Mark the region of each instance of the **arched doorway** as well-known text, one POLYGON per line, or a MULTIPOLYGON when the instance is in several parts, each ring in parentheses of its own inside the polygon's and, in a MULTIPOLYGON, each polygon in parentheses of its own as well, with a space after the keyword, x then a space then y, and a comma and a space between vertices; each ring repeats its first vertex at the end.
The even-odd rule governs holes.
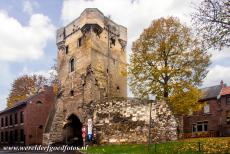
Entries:
POLYGON ((79 118, 73 114, 71 114, 68 118, 68 123, 64 126, 63 130, 64 128, 64 143, 68 144, 69 145, 73 145, 82 146, 83 142, 82 135, 82 130, 81 132, 82 127, 82 123, 81 123, 79 118))

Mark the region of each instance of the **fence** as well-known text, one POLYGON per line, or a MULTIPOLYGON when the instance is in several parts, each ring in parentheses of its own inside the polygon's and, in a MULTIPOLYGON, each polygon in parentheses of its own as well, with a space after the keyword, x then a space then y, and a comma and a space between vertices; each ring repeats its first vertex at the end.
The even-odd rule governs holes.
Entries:
POLYGON ((154 144, 150 145, 150 146, 147 153, 156 154, 204 154, 208 153, 215 154, 230 154, 230 140, 226 141, 218 142, 217 143, 213 142, 207 140, 206 142, 202 141, 198 142, 169 142, 157 144, 154 144))
POLYGON ((218 137, 219 135, 220 134, 216 131, 210 131, 206 132, 202 132, 190 133, 182 133, 180 134, 181 138, 197 138, 212 137, 218 137))

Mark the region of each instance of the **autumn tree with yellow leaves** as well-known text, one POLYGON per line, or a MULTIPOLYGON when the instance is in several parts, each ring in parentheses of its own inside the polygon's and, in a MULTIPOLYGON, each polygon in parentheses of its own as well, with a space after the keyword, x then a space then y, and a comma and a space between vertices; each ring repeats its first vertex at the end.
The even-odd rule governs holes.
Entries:
POLYGON ((46 85, 48 80, 43 76, 41 75, 30 75, 32 76, 26 75, 22 75, 24 76, 19 77, 13 82, 11 90, 9 95, 7 99, 7 107, 11 107, 16 103, 19 101, 24 100, 37 93, 42 89, 44 85, 46 85))
POLYGON ((152 22, 149 28, 145 29, 138 39, 133 44, 132 49, 131 62, 129 67, 130 85, 132 91, 136 96, 143 97, 147 97, 149 93, 156 94, 158 100, 165 100, 174 112, 178 114, 187 114, 190 110, 194 111, 200 109, 200 105, 198 102, 202 95, 198 87, 202 84, 202 80, 207 76, 207 68, 210 63, 210 55, 206 53, 198 39, 194 37, 189 28, 180 23, 179 19, 174 17, 169 17, 167 18, 161 18, 152 22))

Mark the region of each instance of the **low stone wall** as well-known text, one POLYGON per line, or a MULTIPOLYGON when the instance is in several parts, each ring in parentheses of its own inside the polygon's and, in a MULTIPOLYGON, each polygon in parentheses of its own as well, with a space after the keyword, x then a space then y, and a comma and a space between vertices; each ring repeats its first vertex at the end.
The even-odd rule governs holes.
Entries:
MULTIPOLYGON (((106 101, 106 100, 89 104, 90 109, 93 114, 93 123, 97 130, 98 136, 98 142, 102 144, 115 143, 119 144, 134 143, 145 143, 148 141, 149 119, 150 103, 148 100, 130 99, 113 99, 110 101, 106 101)), ((157 142, 177 139, 177 124, 175 118, 165 102, 157 102, 152 104, 151 138, 152 142, 157 142)))

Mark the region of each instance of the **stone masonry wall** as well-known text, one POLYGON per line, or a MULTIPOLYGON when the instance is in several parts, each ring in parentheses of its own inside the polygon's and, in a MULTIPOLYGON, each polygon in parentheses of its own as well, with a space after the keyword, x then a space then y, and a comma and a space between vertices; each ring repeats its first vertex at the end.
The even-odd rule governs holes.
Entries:
MULTIPOLYGON (((149 112, 150 108, 149 101, 145 100, 133 99, 114 99, 110 101, 103 101, 92 103, 90 104, 90 108, 93 109, 93 123, 97 130, 98 136, 98 142, 102 144, 113 143, 143 143, 148 141, 149 116, 149 112)), ((157 142, 169 140, 177 140, 177 124, 174 116, 173 116, 166 103, 162 102, 157 102, 152 104, 152 108, 151 135, 152 142, 157 142)))

